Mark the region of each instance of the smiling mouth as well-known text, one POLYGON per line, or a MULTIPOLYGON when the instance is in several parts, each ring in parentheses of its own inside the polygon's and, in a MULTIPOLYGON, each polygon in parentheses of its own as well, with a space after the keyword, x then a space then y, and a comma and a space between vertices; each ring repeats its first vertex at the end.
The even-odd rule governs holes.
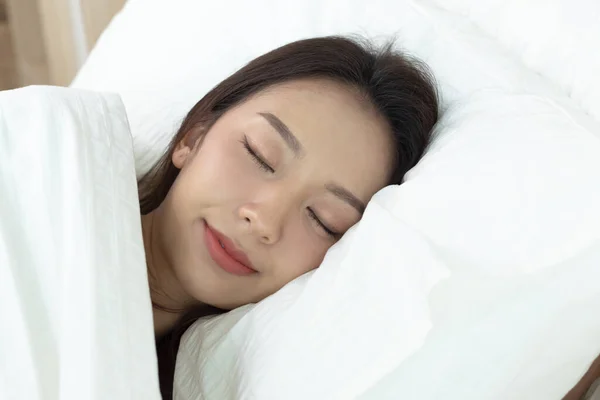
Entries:
POLYGON ((225 271, 233 275, 244 276, 256 273, 258 272, 251 267, 251 263, 245 254, 236 248, 232 241, 227 238, 226 236, 215 230, 204 220, 204 240, 209 253, 214 262, 225 271))

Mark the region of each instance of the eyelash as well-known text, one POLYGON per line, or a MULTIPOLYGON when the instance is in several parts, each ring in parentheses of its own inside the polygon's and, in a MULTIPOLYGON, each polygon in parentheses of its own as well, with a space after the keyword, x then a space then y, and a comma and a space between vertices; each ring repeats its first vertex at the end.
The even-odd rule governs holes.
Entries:
POLYGON ((315 221, 320 228, 333 238, 337 238, 340 234, 334 231, 333 231, 326 226, 318 217, 313 210, 309 207, 308 209, 309 217, 315 221))
POLYGON ((248 139, 245 134, 241 141, 242 145, 253 160, 259 167, 266 172, 273 173, 275 172, 274 168, 273 168, 257 154, 257 153, 250 145, 248 139))

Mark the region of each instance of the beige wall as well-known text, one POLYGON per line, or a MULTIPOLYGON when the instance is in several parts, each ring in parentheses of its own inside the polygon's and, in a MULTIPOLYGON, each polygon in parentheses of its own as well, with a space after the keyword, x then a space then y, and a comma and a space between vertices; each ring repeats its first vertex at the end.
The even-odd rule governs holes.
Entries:
POLYGON ((22 85, 46 83, 57 85, 68 85, 82 64, 102 31, 116 12, 123 6, 126 0, 0 0, 7 2, 10 28, 16 60, 22 85))
MULTIPOLYGON (((79 11, 73 8, 74 3, 70 0, 37 0, 41 22, 43 41, 46 52, 50 82, 56 85, 67 86, 75 75, 85 56, 85 49, 81 47, 82 39, 82 30, 78 28, 77 20, 81 18, 79 11)), ((35 4, 36 0, 25 0, 35 4)), ((8 0, 21 2, 22 0, 8 0)))
POLYGON ((15 58, 15 65, 18 72, 19 85, 49 83, 48 66, 42 33, 41 21, 36 0, 4 0, 7 4, 7 11, 10 31, 13 44, 13 54, 15 58))
POLYGON ((115 14, 123 7, 125 0, 81 0, 81 6, 85 28, 86 42, 88 48, 92 48, 99 36, 115 14))

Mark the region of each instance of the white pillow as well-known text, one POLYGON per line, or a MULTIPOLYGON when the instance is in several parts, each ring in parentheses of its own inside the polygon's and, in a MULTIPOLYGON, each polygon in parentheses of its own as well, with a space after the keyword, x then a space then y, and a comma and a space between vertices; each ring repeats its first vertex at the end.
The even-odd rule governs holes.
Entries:
MULTIPOLYGON (((213 399, 231 392, 242 398, 294 398, 295 394, 360 395, 368 382, 376 382, 395 363, 398 369, 364 395, 425 399, 435 395, 449 399, 488 398, 559 398, 574 384, 600 349, 590 333, 598 332, 598 323, 584 313, 598 306, 598 289, 590 284, 598 277, 591 265, 598 261, 598 188, 589 182, 598 182, 597 123, 584 115, 554 84, 523 68, 512 54, 460 16, 434 7, 423 1, 309 1, 292 3, 263 0, 248 3, 229 1, 204 4, 190 0, 174 0, 167 9, 159 0, 132 0, 102 38, 74 85, 122 92, 135 139, 138 174, 143 173, 167 143, 187 109, 221 79, 252 58, 273 47, 298 38, 333 33, 366 32, 372 35, 398 33, 400 45, 429 62, 440 82, 446 110, 435 146, 403 185, 380 194, 373 206, 399 219, 395 229, 406 234, 407 243, 427 243, 432 252, 422 251, 423 260, 436 260, 453 272, 447 284, 440 284, 431 297, 433 330, 418 352, 418 335, 396 354, 352 377, 346 393, 340 392, 339 377, 350 376, 368 343, 355 346, 331 341, 331 352, 318 341, 322 329, 332 333, 344 326, 353 326, 358 331, 378 315, 358 316, 347 310, 325 308, 330 316, 355 319, 352 325, 312 325, 308 305, 328 293, 323 289, 306 294, 313 281, 326 283, 324 276, 354 270, 353 264, 330 265, 292 284, 263 303, 194 326, 183 340, 176 379, 177 395, 184 399, 202 393, 213 399), (337 353, 345 356, 339 375, 330 372, 337 353), (566 329, 545 334, 542 327, 563 325, 566 329), (525 351, 528 345, 545 355, 538 358, 525 351), (531 397, 534 387, 543 385, 544 395, 531 397), (432 384, 432 371, 439 371, 439 385, 432 384), (155 30, 158 19, 169 29, 155 30), (556 360, 549 360, 550 348, 557 351, 556 360), (266 328, 278 326, 276 338, 266 328), (578 283, 583 284, 580 293, 571 289, 578 283), (212 378, 220 376, 225 380, 221 386, 212 378), (303 305, 290 312, 296 301, 303 305), (315 360, 309 372, 307 360, 315 360), (567 325, 576 317, 578 324, 567 325), (501 338, 493 332, 506 332, 501 338), (498 347, 489 344, 500 339, 498 347)), ((348 278, 335 283, 366 297, 372 288, 362 289, 348 278)), ((405 323, 390 310, 379 323, 392 325, 405 323)), ((409 264, 395 259, 389 261, 399 275, 407 272, 409 264)), ((330 254, 348 250, 352 235, 330 254)), ((392 307, 402 298, 382 291, 392 307)), ((368 215, 352 233, 358 237, 362 226, 372 224, 368 215)), ((358 248, 367 257, 375 257, 366 248, 358 248)), ((340 304, 342 294, 328 305, 340 304)), ((381 348, 374 342, 373 351, 378 355, 381 348)))
POLYGON ((563 91, 594 117, 600 121, 600 51, 600 1, 591 0, 434 0, 439 6, 466 16, 513 53, 526 65, 557 83, 563 91))
POLYGON ((600 305, 600 185, 600 139, 578 122, 583 113, 569 112, 560 104, 543 97, 489 92, 453 105, 438 128, 442 135, 391 201, 398 208, 397 217, 427 238, 433 249, 453 274, 433 290, 430 300, 433 327, 422 348, 359 398, 364 399, 482 399, 499 400, 560 399, 572 388, 600 351, 600 321, 595 311, 600 305))
POLYGON ((0 398, 38 400, 104 400, 159 399, 159 394, 150 300, 147 279, 136 186, 132 144, 124 108, 118 96, 61 88, 31 87, 0 93, 0 331, 0 398))
POLYGON ((272 0, 199 2, 194 0, 171 0, 166 8, 163 0, 130 0, 100 38, 96 47, 74 81, 71 87, 116 92, 121 95, 127 111, 134 141, 138 177, 143 175, 163 153, 186 113, 212 87, 252 59, 275 47, 297 39, 322 35, 358 33, 380 40, 396 36, 401 47, 425 60, 433 68, 440 83, 445 103, 484 88, 501 87, 511 91, 545 93, 552 96, 560 91, 549 86, 539 77, 533 76, 523 79, 519 68, 498 53, 494 42, 482 36, 473 36, 468 28, 461 30, 466 21, 420 2, 391 0, 375 0, 367 3, 362 0, 309 0, 292 2, 272 0), (465 41, 478 48, 476 52, 463 47, 465 41))

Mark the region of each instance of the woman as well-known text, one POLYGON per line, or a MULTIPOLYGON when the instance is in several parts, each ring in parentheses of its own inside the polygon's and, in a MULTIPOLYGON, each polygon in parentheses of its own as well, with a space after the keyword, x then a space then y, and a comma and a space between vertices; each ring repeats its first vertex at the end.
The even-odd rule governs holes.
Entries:
POLYGON ((218 85, 194 106, 185 119, 163 158, 139 183, 144 239, 154 311, 163 396, 170 399, 177 346, 182 332, 198 317, 261 300, 297 277, 317 267, 330 247, 353 225, 360 220, 366 204, 377 191, 389 184, 400 184, 406 172, 418 162, 430 140, 430 133, 438 117, 438 101, 432 77, 424 64, 393 52, 390 45, 379 51, 364 43, 339 37, 327 37, 300 41, 281 47, 256 59, 218 85))

